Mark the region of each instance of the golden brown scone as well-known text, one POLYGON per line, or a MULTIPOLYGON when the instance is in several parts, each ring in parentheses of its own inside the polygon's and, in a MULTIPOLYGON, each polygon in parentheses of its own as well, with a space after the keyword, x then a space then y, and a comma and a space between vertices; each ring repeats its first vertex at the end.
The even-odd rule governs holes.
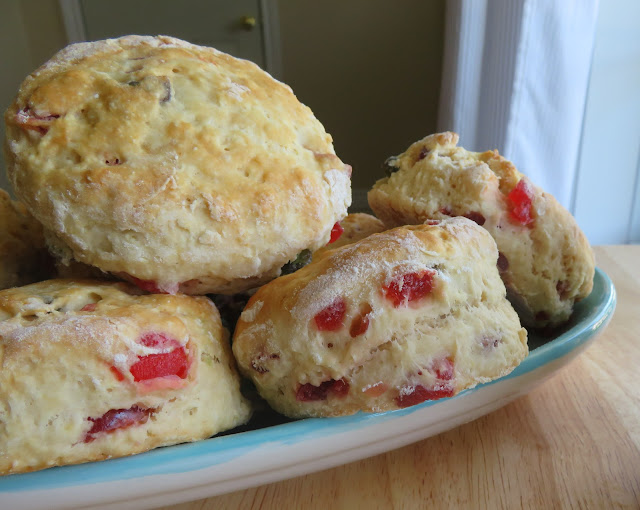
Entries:
POLYGON ((7 192, 0 188, 0 289, 24 285, 52 277, 53 263, 46 248, 41 225, 28 213, 24 205, 11 199, 7 192))
POLYGON ((370 236, 358 242, 331 251, 293 274, 279 278, 260 288, 248 303, 236 327, 233 348, 240 370, 253 380, 258 390, 274 409, 290 417, 346 415, 359 411, 374 412, 405 407, 425 401, 454 395, 462 390, 509 373, 527 354, 527 336, 505 295, 505 289, 496 267, 498 252, 494 241, 486 231, 465 218, 454 218, 431 225, 401 227, 370 236))
POLYGON ((72 45, 60 52, 23 82, 17 97, 6 113, 8 174, 17 194, 48 231, 49 248, 65 261, 76 260, 122 276, 153 292, 234 293, 256 286, 278 275, 280 267, 304 249, 315 250, 328 242, 333 225, 345 216, 351 201, 350 168, 335 155, 331 139, 309 108, 301 104, 288 86, 278 82, 251 62, 237 59, 213 49, 200 47, 169 37, 128 36, 118 39, 72 45))
POLYGON ((428 136, 412 145, 402 154, 386 161, 391 175, 378 181, 368 195, 370 207, 388 226, 421 223, 430 218, 439 219, 455 216, 466 216, 484 227, 494 237, 500 252, 498 265, 512 301, 525 325, 540 327, 559 325, 569 318, 575 302, 589 295, 592 289, 595 264, 594 254, 586 238, 571 215, 551 196, 533 184, 515 168, 513 164, 494 151, 475 153, 456 146, 459 136, 454 133, 441 133, 428 136))
POLYGON ((333 241, 313 253, 313 259, 323 255, 326 251, 347 245, 365 238, 372 234, 383 232, 386 228, 382 221, 374 216, 364 213, 350 213, 335 227, 341 229, 338 231, 339 236, 333 241))
POLYGON ((15 473, 134 454, 161 446, 202 439, 246 422, 250 414, 249 405, 239 391, 239 379, 228 341, 215 306, 205 297, 145 295, 129 284, 70 280, 50 280, 24 287, 4 290, 0 294, 0 474, 15 473))

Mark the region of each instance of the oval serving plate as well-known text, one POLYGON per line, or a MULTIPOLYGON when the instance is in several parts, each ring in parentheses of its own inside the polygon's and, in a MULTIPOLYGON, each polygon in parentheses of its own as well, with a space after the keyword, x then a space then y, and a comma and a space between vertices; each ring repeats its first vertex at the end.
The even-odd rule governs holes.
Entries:
POLYGON ((606 274, 596 268, 593 293, 578 304, 569 323, 548 337, 529 336, 530 355, 510 374, 500 379, 460 393, 455 397, 426 402, 406 409, 374 414, 359 413, 349 417, 299 420, 269 426, 269 421, 253 424, 254 430, 240 431, 198 442, 162 448, 135 456, 79 465, 53 468, 38 472, 0 477, 0 506, 13 509, 102 508, 149 508, 203 498, 289 478, 325 469, 385 452, 440 433, 493 411, 531 390, 579 354, 606 326, 612 317, 616 302, 615 288, 606 274))

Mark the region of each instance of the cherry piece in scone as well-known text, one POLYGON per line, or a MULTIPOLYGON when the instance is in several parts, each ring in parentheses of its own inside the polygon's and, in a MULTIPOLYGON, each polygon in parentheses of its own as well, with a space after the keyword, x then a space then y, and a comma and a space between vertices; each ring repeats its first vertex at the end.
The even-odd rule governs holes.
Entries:
POLYGON ((513 190, 506 196, 509 203, 509 213, 512 220, 522 225, 527 225, 533 222, 532 211, 532 207, 533 191, 531 187, 525 179, 521 179, 513 190))
POLYGON ((175 290, 173 288, 169 289, 164 288, 159 286, 156 281, 139 279, 128 274, 128 278, 140 289, 150 293, 163 294, 175 294, 178 289, 177 284, 175 290))
POLYGON ((322 382, 319 386, 315 386, 310 383, 303 384, 298 389, 296 393, 296 399, 301 402, 326 400, 330 393, 331 394, 340 398, 345 397, 348 393, 350 388, 348 382, 343 379, 336 380, 332 379, 327 381, 322 382))
POLYGON ((314 321, 318 330, 323 331, 338 331, 343 325, 346 312, 346 303, 343 298, 338 298, 314 316, 314 321))
POLYGON ((450 384, 437 384, 429 389, 421 385, 418 385, 403 389, 402 393, 397 396, 395 400, 398 407, 403 408, 412 406, 430 400, 436 400, 442 398, 450 397, 454 395, 454 391, 450 384))
POLYGON ((153 354, 139 357, 137 362, 130 367, 130 371, 136 382, 167 376, 176 376, 182 379, 186 378, 188 374, 189 366, 188 356, 183 346, 170 352, 153 354))
POLYGON ((429 367, 429 372, 433 373, 436 377, 435 383, 430 387, 426 387, 422 385, 407 386, 403 387, 400 393, 395 399, 397 406, 403 408, 418 404, 427 400, 436 400, 442 398, 450 397, 455 394, 455 390, 451 382, 454 377, 454 366, 453 361, 449 358, 440 358, 434 360, 429 367))
POLYGON ((388 284, 382 287, 382 291, 385 298, 392 302, 395 308, 424 297, 433 291, 435 271, 427 269, 422 271, 407 273, 396 277, 388 284))
POLYGON ((340 224, 339 222, 336 222, 332 228, 329 243, 327 244, 331 244, 335 242, 340 238, 344 231, 344 229, 340 224))
POLYGON ((370 304, 366 303, 361 306, 360 312, 354 318, 351 323, 349 332, 351 337, 354 338, 365 333, 368 329, 370 321, 370 315, 372 311, 372 308, 370 304))
POLYGON ((438 380, 445 381, 449 381, 453 379, 454 371, 454 365, 452 360, 448 358, 440 358, 434 360, 429 368, 429 371, 435 374, 438 380))
POLYGON ((92 428, 85 434, 84 442, 89 443, 95 440, 97 434, 105 432, 107 433, 137 425, 146 423, 150 415, 154 412, 154 408, 141 408, 136 405, 128 409, 113 409, 108 411, 99 418, 93 418, 89 417, 88 420, 93 423, 92 428))
POLYGON ((110 370, 117 380, 121 382, 121 381, 125 380, 125 376, 114 366, 112 366, 111 365, 110 370))

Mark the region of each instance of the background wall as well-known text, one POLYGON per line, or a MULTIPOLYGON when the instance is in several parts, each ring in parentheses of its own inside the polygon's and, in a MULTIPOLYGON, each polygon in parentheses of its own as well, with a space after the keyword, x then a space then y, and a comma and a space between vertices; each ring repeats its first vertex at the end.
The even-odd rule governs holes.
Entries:
POLYGON ((358 190, 368 190, 377 179, 384 176, 381 166, 386 158, 404 151, 413 142, 435 131, 440 88, 444 29, 444 0, 404 0, 400 3, 383 0, 327 0, 320 2, 309 0, 288 1, 280 0, 279 5, 283 77, 292 87, 301 101, 311 107, 333 138, 337 154, 353 167, 354 199, 358 190))
MULTIPOLYGON (((66 44, 66 36, 58 4, 56 0, 35 0, 31 2, 23 2, 11 0, 1 2, 0 11, 0 108, 3 113, 14 98, 21 82, 28 74, 45 61, 56 51, 66 44)), ((0 163, 0 188, 9 189, 4 168, 4 159, 0 163)), ((0 125, 0 137, 4 141, 4 121, 0 125)))
MULTIPOLYGON (((300 100, 309 106, 333 137, 336 151, 343 160, 353 166, 354 203, 366 204, 365 193, 376 180, 384 175, 380 165, 387 157, 403 151, 412 142, 435 131, 440 88, 443 42, 444 0, 403 0, 401 4, 380 0, 327 0, 320 2, 309 0, 280 0, 270 6, 277 15, 278 37, 281 64, 276 71, 278 77, 290 85, 300 100)), ((207 0, 184 0, 179 3, 167 0, 112 0, 108 3, 80 0, 88 40, 133 33, 148 34, 166 33, 202 44, 211 44, 245 58, 253 58, 247 46, 239 43, 238 38, 246 39, 249 35, 236 25, 242 11, 260 18, 260 0, 253 0, 257 12, 251 12, 250 1, 235 2, 207 0), (229 21, 219 22, 225 16, 229 21)), ((0 75, 0 107, 4 110, 13 98, 22 79, 64 45, 68 39, 57 0, 10 0, 2 3, 0 14, 0 75)), ((4 169, 0 169, 0 186, 7 187, 4 169)))

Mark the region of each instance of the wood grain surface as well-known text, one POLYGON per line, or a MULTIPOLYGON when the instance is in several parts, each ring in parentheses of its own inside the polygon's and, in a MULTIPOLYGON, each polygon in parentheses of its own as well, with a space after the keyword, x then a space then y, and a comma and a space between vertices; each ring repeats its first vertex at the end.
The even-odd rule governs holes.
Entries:
POLYGON ((611 277, 619 295, 615 314, 607 329, 584 353, 532 392, 497 411, 453 430, 394 451, 325 471, 234 493, 164 508, 174 510, 254 509, 304 509, 525 508, 640 509, 640 246, 596 247, 597 265, 611 277))

